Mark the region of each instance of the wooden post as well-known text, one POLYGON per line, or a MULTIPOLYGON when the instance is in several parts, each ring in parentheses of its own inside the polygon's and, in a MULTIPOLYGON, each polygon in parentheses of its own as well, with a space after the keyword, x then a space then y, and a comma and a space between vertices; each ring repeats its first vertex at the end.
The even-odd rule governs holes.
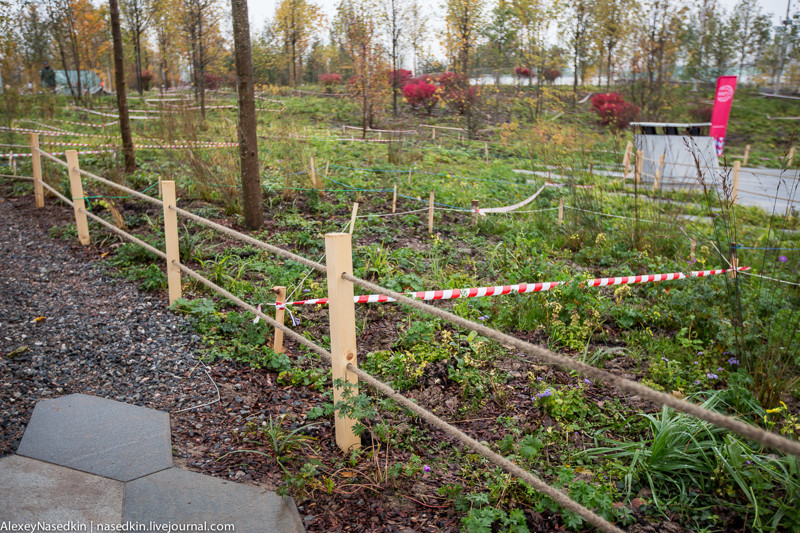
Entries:
POLYGON ((353 235, 355 223, 356 223, 357 215, 359 206, 359 202, 354 202, 352 210, 352 212, 349 230, 349 235, 353 235))
POLYGON ((793 163, 793 159, 795 154, 795 148, 793 147, 792 146, 789 150, 787 157, 786 168, 791 168, 793 163))
POLYGON ((662 174, 665 157, 665 153, 661 153, 659 160, 659 164, 655 174, 653 186, 653 190, 658 190, 662 174))
MULTIPOLYGON (((329 177, 329 161, 326 161, 325 171, 324 174, 323 178, 326 178, 328 175, 329 177)), ((322 183, 322 180, 321 181, 322 183)))
POLYGON ((730 262, 732 270, 729 274, 729 278, 735 279, 737 274, 738 264, 737 247, 737 243, 730 243, 730 262))
POLYGON ((746 144, 744 155, 742 161, 742 166, 746 167, 749 159, 749 157, 751 146, 750 144, 746 144))
POLYGON ((690 260, 693 264, 695 262, 696 256, 696 239, 691 239, 690 260))
POLYGON ((436 131, 435 127, 433 128, 432 129, 432 140, 435 141, 436 137, 436 131))
MULTIPOLYGON (((354 386, 351 397, 357 394, 358 378, 346 369, 348 363, 357 366, 357 357, 355 323, 355 312, 353 284, 341 277, 343 273, 352 274, 352 236, 344 233, 330 233, 325 235, 330 331, 331 344, 334 409, 343 399, 343 388, 336 386, 336 382, 343 379, 354 386)), ((354 448, 360 447, 360 440, 353 431, 356 420, 335 413, 335 441, 342 452, 348 453, 354 448)))
POLYGON ((623 178, 626 180, 630 170, 630 163, 633 146, 632 142, 628 141, 627 143, 625 152, 623 160, 623 165, 624 169, 623 174, 623 178))
POLYGON ((731 196, 731 201, 733 205, 738 204, 738 193, 740 177, 741 162, 735 160, 733 167, 732 185, 731 196))
POLYGON ((558 212, 558 223, 559 225, 563 224, 564 204, 564 200, 562 197, 559 201, 558 212))
POLYGON ((473 227, 477 226, 479 214, 479 202, 476 200, 472 200, 471 202, 472 220, 472 225, 473 227))
POLYGON ((90 239, 86 214, 82 211, 85 209, 84 195, 80 175, 78 171, 79 165, 77 151, 73 150, 67 150, 66 154, 71 192, 76 222, 76 226, 80 243, 85 246, 90 245, 90 239))
POLYGON ((30 141, 32 157, 32 167, 34 182, 35 207, 40 208, 44 207, 44 198, 42 182, 42 175, 41 156, 39 150, 39 140, 37 132, 30 134, 30 141))
POLYGON ((176 198, 175 185, 174 181, 161 181, 164 219, 165 249, 167 260, 168 294, 170 306, 182 295, 181 284, 181 271, 178 265, 180 261, 178 228, 177 213, 174 209, 176 206, 176 198))
POLYGON ((310 173, 311 183, 313 188, 319 188, 317 183, 314 159, 312 156, 310 159, 310 173))
POLYGON ((394 185, 393 189, 392 206, 392 213, 396 213, 397 193, 397 185, 394 185))
POLYGON ((433 234, 434 210, 434 191, 431 191, 429 199, 428 222, 428 230, 429 234, 433 234))
POLYGON ((644 156, 643 151, 639 150, 636 152, 635 173, 634 177, 636 183, 640 183, 641 181, 643 162, 644 156))
POLYGON ((488 163, 489 156, 489 152, 488 143, 487 141, 484 146, 484 153, 486 162, 488 163))
POLYGON ((408 179, 408 184, 411 185, 412 177, 413 166, 409 168, 408 179))
MULTIPOLYGON (((283 344, 283 339, 284 335, 282 330, 276 327, 274 331, 273 351, 276 353, 286 353, 283 344)), ((272 288, 272 292, 276 294, 276 304, 280 304, 285 303, 286 297, 286 287, 282 286, 276 286, 272 288)), ((282 325, 284 324, 285 308, 276 305, 275 316, 275 321, 282 325)))

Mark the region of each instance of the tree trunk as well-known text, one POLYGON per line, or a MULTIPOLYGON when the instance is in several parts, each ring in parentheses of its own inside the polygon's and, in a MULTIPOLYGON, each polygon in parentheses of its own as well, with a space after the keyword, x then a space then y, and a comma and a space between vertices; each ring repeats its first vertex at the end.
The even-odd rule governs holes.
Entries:
POLYGON ((137 27, 135 31, 134 48, 135 58, 135 62, 137 81, 137 91, 141 97, 143 93, 142 75, 141 60, 141 34, 137 27))
POLYGON ((125 172, 130 173, 136 170, 135 155, 131 132, 127 101, 124 68, 124 56, 117 0, 109 0, 111 25, 112 29, 113 49, 115 72, 115 80, 120 128, 125 166, 125 172))
POLYGON ((257 129, 255 103, 252 58, 247 0, 231 0, 233 27, 235 65, 237 77, 238 107, 238 117, 239 121, 238 134, 241 165, 241 177, 245 223, 249 229, 258 229, 263 225, 262 200, 258 163, 257 129))
POLYGON ((198 11, 198 29, 197 36, 198 40, 199 74, 199 81, 200 99, 201 115, 204 121, 206 117, 205 94, 205 61, 203 45, 202 15, 202 11, 198 11))

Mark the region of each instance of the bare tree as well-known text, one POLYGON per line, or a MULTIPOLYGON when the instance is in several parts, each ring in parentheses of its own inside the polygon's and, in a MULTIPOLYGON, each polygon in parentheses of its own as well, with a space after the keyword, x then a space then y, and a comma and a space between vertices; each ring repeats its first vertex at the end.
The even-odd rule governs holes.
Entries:
POLYGON ((45 3, 50 31, 56 43, 69 89, 76 104, 82 104, 82 91, 81 58, 76 14, 71 0, 52 0, 45 3), (76 89, 73 85, 70 74, 70 63, 67 58, 71 58, 76 74, 76 89))
POLYGON ((241 163, 241 179, 245 222, 248 228, 257 229, 263 225, 262 202, 262 195, 259 176, 257 134, 252 58, 247 0, 231 0, 233 24, 234 50, 237 81, 239 126, 238 131, 239 147, 241 163))
POLYGON ((403 29, 408 28, 412 15, 412 3, 408 0, 381 0, 380 18, 388 37, 389 45, 389 54, 392 73, 391 77, 392 89, 392 103, 393 115, 397 116, 397 103, 399 88, 399 77, 397 73, 399 66, 401 53, 406 40, 403 34, 403 29))
POLYGON ((120 4, 120 11, 126 27, 127 31, 130 35, 134 49, 135 67, 137 83, 137 91, 141 95, 143 91, 142 80, 142 62, 141 58, 142 54, 141 40, 155 13, 155 7, 150 0, 122 0, 120 4))

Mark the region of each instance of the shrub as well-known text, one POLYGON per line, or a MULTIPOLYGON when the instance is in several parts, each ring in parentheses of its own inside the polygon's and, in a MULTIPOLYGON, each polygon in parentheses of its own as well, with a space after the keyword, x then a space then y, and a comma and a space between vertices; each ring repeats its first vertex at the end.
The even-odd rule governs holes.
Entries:
POLYGON ((544 78, 547 82, 552 83, 558 78, 561 77, 561 71, 556 68, 545 68, 542 74, 544 78))
POLYGON ((592 105, 592 109, 599 117, 602 124, 617 130, 625 129, 636 117, 639 111, 638 107, 631 103, 625 101, 623 97, 618 93, 600 93, 591 98, 592 105))
POLYGON ((441 90, 440 98, 449 106, 460 114, 465 114, 468 107, 475 104, 478 96, 475 87, 469 86, 466 78, 464 75, 451 72, 446 72, 440 76, 438 80, 441 90))
POLYGON ((531 78, 535 76, 533 75, 529 68, 519 66, 515 68, 514 72, 517 77, 524 78, 531 78))
POLYGON ((389 81, 392 86, 394 86, 396 82, 396 86, 402 88, 408 84, 412 78, 412 73, 410 70, 402 69, 392 71, 388 71, 389 81))
POLYGON ((434 85, 420 79, 413 79, 402 88, 403 95, 406 101, 414 108, 423 107, 429 115, 439 99, 437 93, 438 88, 434 85))
POLYGON ((710 122, 712 116, 713 110, 713 106, 705 104, 699 103, 690 109, 690 113, 693 118, 699 122, 710 122))
POLYGON ((327 73, 319 76, 319 82, 325 86, 326 92, 332 92, 333 86, 341 83, 342 79, 341 75, 334 73, 327 73))
POLYGON ((209 73, 204 73, 205 88, 212 90, 216 90, 220 88, 222 80, 222 77, 218 75, 209 73))
POLYGON ((146 70, 142 70, 141 75, 142 87, 144 91, 150 90, 151 85, 153 78, 153 74, 149 70, 145 69, 146 70))

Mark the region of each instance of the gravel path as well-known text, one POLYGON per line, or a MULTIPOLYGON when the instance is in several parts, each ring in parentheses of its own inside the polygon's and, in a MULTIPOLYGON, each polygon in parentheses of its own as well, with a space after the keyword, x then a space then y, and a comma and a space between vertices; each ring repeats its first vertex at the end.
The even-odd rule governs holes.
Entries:
POLYGON ((36 401, 79 392, 172 412, 216 399, 216 391, 194 355, 198 340, 184 319, 168 312, 164 295, 141 294, 133 284, 104 275, 96 262, 87 262, 85 256, 91 252, 47 236, 46 229, 54 218, 60 218, 67 210, 58 204, 35 212, 30 208, 31 198, 0 198, 0 368, 0 456, 15 452, 36 401))

